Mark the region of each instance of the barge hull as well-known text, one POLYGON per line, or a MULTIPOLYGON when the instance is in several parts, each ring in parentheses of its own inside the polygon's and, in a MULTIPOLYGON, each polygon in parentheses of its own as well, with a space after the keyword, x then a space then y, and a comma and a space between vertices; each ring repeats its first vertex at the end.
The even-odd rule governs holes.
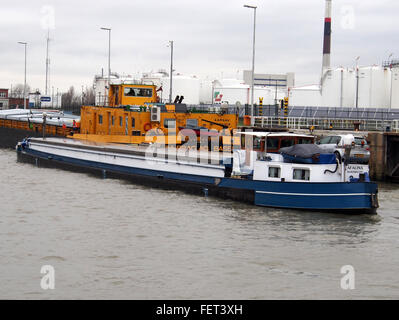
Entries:
POLYGON ((85 160, 47 153, 27 148, 18 150, 20 160, 27 161, 53 167, 58 167, 86 172, 93 172, 104 176, 128 179, 137 183, 169 189, 178 189, 193 193, 230 199, 266 207, 272 207, 313 211, 321 211, 338 212, 350 214, 375 214, 378 206, 376 203, 377 185, 373 183, 319 183, 315 184, 303 183, 257 181, 242 179, 220 178, 144 169, 122 166, 117 166, 105 163, 85 160))

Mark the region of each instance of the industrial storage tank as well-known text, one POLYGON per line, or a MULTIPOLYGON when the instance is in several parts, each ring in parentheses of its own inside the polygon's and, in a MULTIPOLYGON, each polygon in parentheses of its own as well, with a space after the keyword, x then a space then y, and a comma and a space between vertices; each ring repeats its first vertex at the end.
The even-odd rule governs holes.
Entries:
MULTIPOLYGON (((251 86, 246 84, 242 83, 242 80, 232 79, 215 80, 213 89, 215 98, 213 103, 226 103, 230 105, 234 105, 238 102, 242 105, 249 105, 251 102, 251 86)), ((262 99, 263 105, 274 105, 276 99, 279 100, 283 99, 285 95, 285 91, 283 90, 268 87, 264 86, 254 86, 254 104, 260 105, 260 99, 262 99)))
MULTIPOLYGON (((179 74, 177 74, 172 76, 172 102, 174 101, 177 95, 184 96, 182 103, 189 104, 199 104, 200 100, 200 82, 198 78, 194 76, 186 76, 179 74)), ((170 82, 170 78, 168 74, 159 73, 153 74, 143 75, 142 81, 145 82, 152 81, 158 87, 162 87, 162 90, 158 94, 163 102, 169 102, 170 82)))
MULTIPOLYGON (((390 104, 391 71, 389 68, 387 68, 376 66, 369 67, 363 67, 359 68, 358 91, 358 108, 388 108, 390 104)), ((355 103, 356 106, 356 100, 355 103)))
POLYGON ((394 108, 399 108, 399 64, 391 69, 391 73, 392 85, 390 91, 391 107, 394 108))
POLYGON ((324 76, 322 80, 322 88, 321 92, 322 96, 321 101, 321 106, 326 107, 353 107, 353 103, 355 98, 355 89, 356 85, 355 80, 355 71, 351 69, 344 68, 340 67, 342 68, 337 68, 328 70, 324 76))
POLYGON ((235 79, 223 79, 214 81, 214 85, 213 89, 214 95, 214 103, 226 103, 230 105, 233 105, 239 102, 244 105, 249 103, 250 99, 250 86, 242 83, 242 81, 235 79))
POLYGON ((203 79, 201 80, 200 81, 200 104, 211 104, 213 99, 213 81, 208 79, 203 79))
POLYGON ((320 87, 319 85, 309 85, 307 86, 294 87, 289 89, 289 106, 313 107, 317 107, 321 105, 321 97, 322 99, 320 87))

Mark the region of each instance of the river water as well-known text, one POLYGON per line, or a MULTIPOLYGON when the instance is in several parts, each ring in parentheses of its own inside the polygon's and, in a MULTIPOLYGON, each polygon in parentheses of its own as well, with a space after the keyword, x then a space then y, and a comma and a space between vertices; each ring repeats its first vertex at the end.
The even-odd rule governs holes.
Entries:
POLYGON ((399 185, 380 184, 380 207, 378 216, 355 216, 263 208, 226 200, 191 195, 176 191, 168 191, 146 187, 115 179, 104 179, 87 174, 39 167, 30 164, 17 162, 16 151, 0 149, 0 263, 0 299, 372 299, 399 299, 399 185), (351 265, 354 269, 355 290, 343 290, 341 286, 341 266, 351 265), (42 290, 41 281, 43 276, 40 272, 43 265, 51 265, 55 270, 55 289, 42 290))

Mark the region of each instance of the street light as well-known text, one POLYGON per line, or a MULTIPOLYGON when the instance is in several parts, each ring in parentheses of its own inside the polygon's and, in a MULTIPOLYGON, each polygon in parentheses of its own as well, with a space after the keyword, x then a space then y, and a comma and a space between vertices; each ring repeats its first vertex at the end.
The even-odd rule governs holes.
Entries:
POLYGON ((256 6, 244 5, 245 9, 246 8, 254 9, 254 20, 253 39, 253 48, 252 67, 251 87, 252 94, 251 92, 251 113, 250 111, 251 119, 251 126, 255 125, 254 124, 254 79, 254 75, 255 55, 255 41, 256 21, 256 11, 257 7, 256 6))
POLYGON ((172 101, 172 83, 173 67, 173 41, 169 41, 169 44, 171 48, 171 53, 170 70, 170 85, 169 102, 171 105, 172 101))
POLYGON ((105 30, 109 32, 109 42, 108 59, 108 94, 109 96, 110 85, 110 81, 111 71, 110 64, 111 46, 111 28, 109 28, 101 27, 101 30, 105 30))
POLYGON ((391 74, 391 81, 390 96, 390 100, 389 111, 391 111, 392 105, 392 94, 393 82, 393 78, 392 63, 390 63, 390 58, 393 56, 393 53, 391 53, 388 58, 388 64, 389 62, 391 66, 390 68, 391 74))
POLYGON ((359 98, 358 100, 359 84, 359 74, 358 61, 360 58, 360 57, 359 55, 356 59, 356 73, 357 71, 356 76, 356 110, 358 107, 358 102, 359 98))
POLYGON ((27 53, 27 43, 25 42, 17 42, 20 44, 24 45, 25 55, 25 63, 24 80, 24 92, 23 96, 24 104, 24 109, 26 109, 26 98, 25 100, 26 94, 26 68, 27 64, 26 60, 28 59, 26 59, 27 53))

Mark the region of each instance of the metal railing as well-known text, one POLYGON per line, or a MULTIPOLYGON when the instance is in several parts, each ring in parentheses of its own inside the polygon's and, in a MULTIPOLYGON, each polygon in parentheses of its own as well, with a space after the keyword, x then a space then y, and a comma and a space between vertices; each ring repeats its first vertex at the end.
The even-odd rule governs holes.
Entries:
POLYGON ((399 120, 390 120, 368 119, 356 120, 358 119, 339 119, 335 118, 331 119, 321 118, 293 117, 263 117, 257 116, 255 119, 255 126, 266 128, 276 128, 299 129, 309 129, 312 127, 317 130, 349 130, 353 131, 357 128, 361 131, 388 131, 399 132, 399 120))

